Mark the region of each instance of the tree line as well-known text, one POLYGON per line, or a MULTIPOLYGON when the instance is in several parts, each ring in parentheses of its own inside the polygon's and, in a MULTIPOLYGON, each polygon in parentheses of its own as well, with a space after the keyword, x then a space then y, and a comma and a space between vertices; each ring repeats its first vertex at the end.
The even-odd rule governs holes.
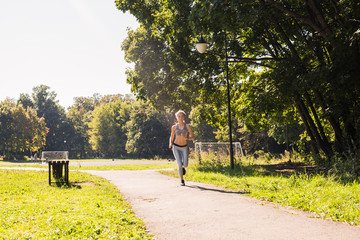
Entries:
POLYGON ((141 1, 115 0, 116 7, 123 12, 127 11, 136 17, 141 26, 137 29, 128 31, 128 36, 122 46, 127 61, 134 63, 134 68, 127 72, 128 80, 137 96, 148 100, 160 109, 166 106, 185 106, 189 109, 195 106, 200 110, 203 121, 226 127, 225 54, 230 59, 229 72, 231 88, 231 103, 234 120, 234 127, 243 125, 245 129, 258 132, 264 131, 279 142, 311 153, 314 157, 328 161, 336 157, 352 156, 359 153, 360 143, 360 4, 358 0, 330 1, 318 0, 255 0, 206 0, 202 1, 186 0, 141 1), (197 53, 193 45, 201 35, 210 43, 207 53, 203 54, 197 53))
POLYGON ((49 86, 41 85, 33 88, 33 94, 20 94, 19 100, 7 99, 0 103, 0 148, 4 157, 12 159, 22 159, 26 156, 43 151, 69 151, 70 158, 82 158, 103 157, 107 158, 122 157, 151 157, 168 155, 166 147, 168 140, 168 132, 167 119, 146 102, 134 100, 132 96, 112 95, 102 96, 96 93, 91 97, 74 97, 74 104, 66 110, 58 103, 55 92, 51 91, 49 86))
MULTIPOLYGON (((171 157, 173 153, 168 149, 170 129, 175 122, 174 110, 168 109, 160 111, 153 107, 148 101, 136 100, 130 95, 107 95, 103 96, 96 94, 90 97, 74 97, 74 104, 66 110, 58 103, 55 92, 50 90, 49 86, 41 85, 33 88, 33 94, 20 94, 19 99, 7 99, 0 102, 0 150, 3 157, 10 159, 24 159, 24 156, 29 156, 36 153, 41 157, 41 151, 69 151, 69 158, 131 158, 171 157)), ((204 122, 202 116, 202 109, 194 108, 189 114, 189 118, 196 137, 196 141, 227 141, 226 129, 221 129, 204 122)), ((242 134, 238 131, 237 136, 241 139, 248 153, 261 149, 267 151, 282 151, 283 147, 263 133, 242 134)))

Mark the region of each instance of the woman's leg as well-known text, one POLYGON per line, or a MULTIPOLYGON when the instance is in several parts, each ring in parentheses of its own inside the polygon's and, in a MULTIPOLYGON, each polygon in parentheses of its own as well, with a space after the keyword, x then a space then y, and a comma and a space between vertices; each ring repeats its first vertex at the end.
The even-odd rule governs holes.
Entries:
POLYGON ((178 147, 178 151, 180 152, 181 160, 182 167, 187 167, 188 165, 188 148, 187 146, 185 147, 178 147))
POLYGON ((184 168, 188 167, 188 147, 184 147, 183 150, 183 167, 186 167, 184 168))
POLYGON ((183 180, 183 173, 182 169, 183 163, 183 156, 184 158, 183 152, 181 148, 182 147, 180 147, 173 145, 172 149, 173 153, 178 165, 178 172, 181 180, 183 180))

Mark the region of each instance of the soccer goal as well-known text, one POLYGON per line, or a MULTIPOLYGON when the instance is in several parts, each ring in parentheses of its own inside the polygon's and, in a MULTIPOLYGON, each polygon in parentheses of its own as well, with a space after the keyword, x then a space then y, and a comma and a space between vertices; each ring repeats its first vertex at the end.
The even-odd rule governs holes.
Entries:
POLYGON ((43 150, 41 159, 44 160, 59 160, 63 159, 68 160, 68 151, 44 151, 43 150))
MULTIPOLYGON (((201 163, 201 159, 204 154, 208 154, 206 155, 212 154, 219 158, 230 155, 230 143, 228 142, 196 142, 195 145, 195 153, 201 163)), ((233 149, 234 157, 238 158, 239 159, 244 156, 243 150, 240 142, 233 142, 232 145, 233 145, 233 149)))

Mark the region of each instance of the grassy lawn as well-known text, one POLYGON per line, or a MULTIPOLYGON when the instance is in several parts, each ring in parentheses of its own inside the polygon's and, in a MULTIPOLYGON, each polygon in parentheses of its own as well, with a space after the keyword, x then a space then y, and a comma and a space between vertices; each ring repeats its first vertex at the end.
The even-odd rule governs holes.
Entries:
POLYGON ((72 172, 70 175, 70 182, 79 184, 75 184, 68 187, 48 186, 48 172, 9 170, 0 170, 0 180, 1 184, 0 195, 0 239, 150 239, 152 238, 145 230, 143 222, 135 216, 128 203, 123 200, 118 189, 107 181, 102 178, 79 172, 72 172))
MULTIPOLYGON (((133 160, 135 164, 119 165, 114 165, 92 166, 81 166, 81 164, 79 160, 70 160, 70 162, 75 162, 77 166, 69 166, 70 171, 71 170, 148 170, 168 168, 174 168, 178 165, 172 162, 167 164, 167 160, 164 164, 159 163, 157 164, 138 164, 138 160, 133 160)), ((14 161, 0 161, 0 167, 4 167, 9 168, 13 167, 36 168, 41 168, 48 169, 48 164, 44 163, 44 164, 39 163, 23 164, 26 163, 31 163, 28 161, 20 161, 22 162, 14 161)), ((85 162, 90 162, 94 160, 81 160, 85 162)), ((100 159, 102 160, 95 160, 98 161, 110 161, 108 160, 100 159)), ((128 161, 133 161, 131 160, 125 160, 128 161)))
MULTIPOLYGON (((258 165, 253 163, 249 164, 237 165, 235 170, 231 170, 228 164, 216 164, 205 161, 202 165, 196 164, 191 164, 185 176, 186 180, 213 184, 219 186, 245 194, 249 196, 264 200, 269 201, 314 213, 318 217, 335 221, 347 222, 352 225, 360 225, 360 179, 345 182, 340 180, 333 176, 326 176, 319 174, 303 171, 305 167, 298 163, 293 164, 290 169, 286 169, 286 164, 277 164, 258 165), (282 166, 278 172, 276 166, 282 166)), ((173 171, 162 171, 162 173, 176 177, 178 177, 177 169, 173 171)))
MULTIPOLYGON (((123 201, 119 192, 116 188, 104 179, 80 172, 70 172, 70 182, 87 183, 68 187, 62 187, 48 186, 47 177, 47 171, 42 172, 9 170, 0 170, 0 179, 2 187, 0 191, 0 203, 2 207, 0 211, 0 239, 67 239, 71 238, 82 239, 148 239, 152 237, 146 233, 143 224, 132 212, 129 205, 123 201)), ((316 173, 314 166, 307 166, 300 162, 289 164, 282 162, 271 162, 267 159, 253 160, 236 164, 234 171, 230 169, 228 162, 203 161, 201 165, 194 163, 190 164, 185 179, 187 180, 214 184, 249 196, 306 211, 314 213, 316 217, 348 223, 352 225, 360 225, 360 179, 342 180, 334 175, 328 176, 316 173)), ((139 170, 171 168, 177 168, 175 163, 168 164, 141 164, 102 166, 78 166, 70 167, 71 170, 139 170)), ((0 167, 22 166, 48 168, 48 166, 39 164, 21 165, 11 165, 0 162, 0 167)), ((178 178, 177 170, 161 172, 178 178)))
MULTIPOLYGON (((111 170, 152 170, 157 169, 174 168, 178 165, 172 163, 170 164, 140 164, 122 165, 118 165, 98 166, 69 166, 70 171, 71 170, 104 170, 102 171, 111 170)), ((35 164, 33 165, 20 165, 22 164, 16 165, 12 165, 0 164, 0 167, 13 168, 17 167, 32 168, 41 168, 48 169, 48 165, 35 164)))

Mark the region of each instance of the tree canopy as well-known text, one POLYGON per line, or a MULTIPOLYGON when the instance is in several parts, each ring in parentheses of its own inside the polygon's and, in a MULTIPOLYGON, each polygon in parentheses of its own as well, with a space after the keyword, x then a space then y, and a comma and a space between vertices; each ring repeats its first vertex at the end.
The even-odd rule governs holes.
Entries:
POLYGON ((360 142, 360 3, 356 0, 335 1, 311 0, 246 0, 242 1, 228 0, 115 0, 118 10, 128 11, 136 17, 141 26, 135 30, 129 30, 128 35, 122 46, 126 53, 126 60, 135 63, 134 69, 128 70, 128 81, 139 98, 147 99, 159 108, 166 106, 189 109, 202 103, 211 114, 206 115, 209 122, 224 122, 225 117, 224 65, 225 53, 229 56, 232 108, 236 118, 242 120, 248 129, 256 130, 265 129, 277 136, 285 126, 291 126, 294 132, 307 138, 314 154, 323 153, 328 159, 338 153, 359 151, 360 142), (203 55, 196 52, 193 45, 201 35, 210 42, 209 50, 203 55), (306 133, 302 134, 296 126, 302 126, 306 133))
POLYGON ((127 103, 121 100, 116 101, 107 104, 103 104, 94 109, 94 110, 91 122, 89 124, 90 130, 90 142, 94 150, 104 153, 105 157, 109 157, 122 156, 126 154, 125 145, 127 140, 126 133, 126 122, 129 121, 129 107, 127 103))
POLYGON ((46 137, 49 130, 46 126, 44 118, 39 118, 34 110, 29 107, 25 109, 22 105, 16 105, 15 101, 6 100, 0 103, 0 148, 3 154, 11 157, 20 153, 35 152, 44 147, 46 142, 46 137))

